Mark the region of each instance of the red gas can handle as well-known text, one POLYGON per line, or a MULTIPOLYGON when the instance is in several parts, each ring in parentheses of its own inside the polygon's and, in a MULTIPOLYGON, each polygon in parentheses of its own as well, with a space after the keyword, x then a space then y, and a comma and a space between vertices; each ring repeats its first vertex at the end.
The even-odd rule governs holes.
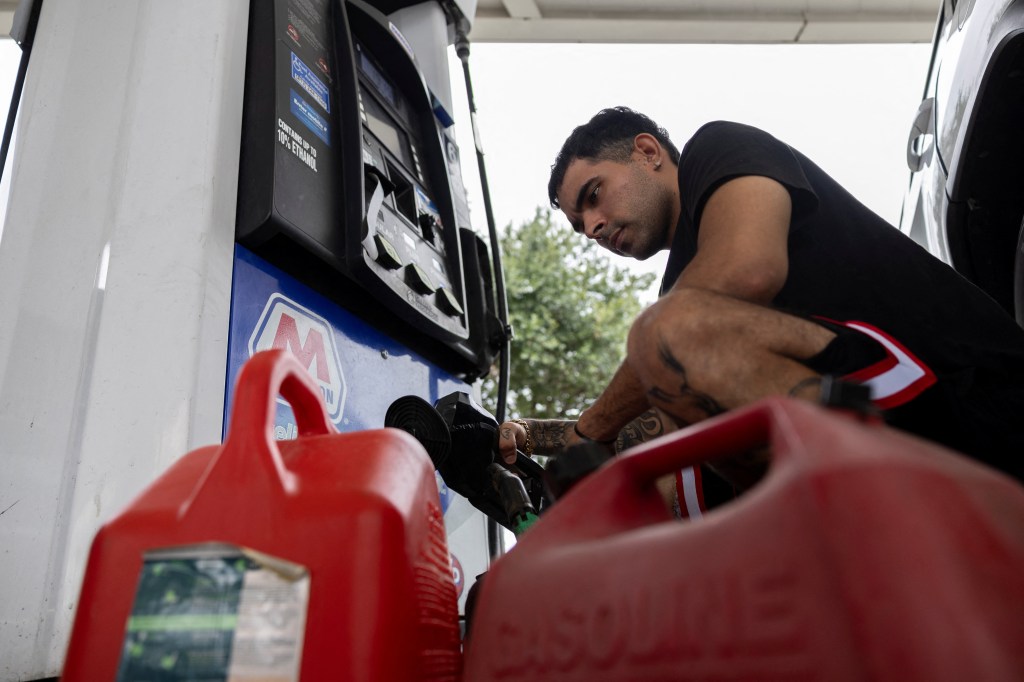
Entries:
POLYGON ((243 367, 236 384, 230 426, 221 454, 236 459, 244 458, 247 463, 252 463, 254 451, 262 456, 255 458, 271 464, 278 480, 287 488, 291 477, 278 449, 274 435, 277 395, 284 397, 293 409, 299 438, 338 433, 329 418, 320 389, 307 371, 290 352, 276 349, 256 353, 243 367))
POLYGON ((278 349, 257 352, 244 365, 237 381, 228 440, 241 429, 259 428, 273 442, 274 417, 276 413, 276 399, 279 394, 287 400, 293 409, 299 436, 332 434, 336 432, 327 414, 321 392, 313 379, 292 353, 278 349))
POLYGON ((624 460, 637 479, 653 480, 666 474, 710 460, 743 454, 756 447, 772 444, 772 466, 793 456, 798 437, 790 426, 784 405, 793 399, 767 398, 752 405, 699 423, 654 442, 637 447, 624 460))

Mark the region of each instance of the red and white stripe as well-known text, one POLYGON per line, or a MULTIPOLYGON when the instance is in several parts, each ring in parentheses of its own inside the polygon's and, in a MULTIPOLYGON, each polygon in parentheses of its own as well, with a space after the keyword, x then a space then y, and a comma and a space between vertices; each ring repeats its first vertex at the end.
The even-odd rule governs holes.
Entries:
POLYGON ((699 465, 697 466, 687 467, 676 472, 676 492, 678 499, 681 517, 685 519, 696 519, 701 517, 706 510, 705 509, 700 469, 699 465))
POLYGON ((907 403, 936 382, 935 373, 900 343, 881 330, 866 323, 853 321, 838 323, 867 335, 874 339, 886 349, 887 357, 879 362, 842 377, 866 385, 870 388, 872 401, 880 408, 889 409, 907 403))
MULTIPOLYGON (((879 408, 890 409, 911 401, 937 381, 934 372, 898 341, 876 327, 860 321, 842 322, 828 320, 834 324, 841 325, 867 335, 877 341, 886 350, 886 357, 878 362, 842 377, 868 386, 871 392, 871 399, 879 408)), ((685 468, 676 472, 676 492, 682 519, 699 519, 706 511, 701 483, 700 466, 685 468)))

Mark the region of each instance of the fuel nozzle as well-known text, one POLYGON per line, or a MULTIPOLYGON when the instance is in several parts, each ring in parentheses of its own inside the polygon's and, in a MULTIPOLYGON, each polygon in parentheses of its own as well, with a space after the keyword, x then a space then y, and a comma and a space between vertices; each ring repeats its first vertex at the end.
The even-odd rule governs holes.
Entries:
POLYGON ((418 396, 406 396, 393 402, 385 417, 385 425, 407 431, 423 444, 435 466, 448 487, 468 499, 471 504, 502 525, 517 533, 529 525, 549 501, 542 482, 543 470, 535 461, 518 452, 515 464, 505 467, 497 453, 498 425, 495 419, 463 392, 455 392, 438 400, 433 406, 418 396), (527 510, 523 505, 524 496, 530 506, 527 510))
POLYGON ((492 463, 488 468, 492 484, 499 497, 503 503, 505 512, 510 524, 510 529, 518 536, 536 522, 538 518, 536 511, 532 503, 521 478, 497 463, 492 463))

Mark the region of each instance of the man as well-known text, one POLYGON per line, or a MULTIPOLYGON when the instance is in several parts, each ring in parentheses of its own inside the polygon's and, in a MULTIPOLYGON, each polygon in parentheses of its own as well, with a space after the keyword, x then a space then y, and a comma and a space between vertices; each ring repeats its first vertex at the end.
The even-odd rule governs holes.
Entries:
POLYGON ((889 424, 949 446, 1024 480, 1024 430, 1017 426, 1024 411, 1024 333, 995 302, 856 200, 806 157, 759 129, 720 121, 701 127, 679 154, 663 129, 643 115, 622 107, 604 110, 569 136, 552 167, 548 197, 579 233, 615 253, 643 260, 663 249, 670 252, 660 299, 635 321, 628 337, 627 356, 610 383, 577 422, 522 420, 502 424, 500 446, 507 457, 516 446, 551 454, 584 438, 625 446, 664 432, 666 416, 679 425, 689 424, 774 394, 816 399, 822 374, 828 374, 866 383, 889 424))

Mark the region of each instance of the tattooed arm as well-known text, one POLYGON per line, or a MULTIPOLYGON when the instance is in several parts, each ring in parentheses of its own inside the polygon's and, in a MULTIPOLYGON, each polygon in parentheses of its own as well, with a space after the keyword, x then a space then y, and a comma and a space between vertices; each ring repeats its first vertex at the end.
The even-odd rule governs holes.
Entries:
MULTIPOLYGON (((547 420, 525 419, 533 442, 535 455, 558 456, 566 447, 581 442, 574 430, 575 421, 567 420, 547 420)), ((615 440, 614 447, 615 452, 621 452, 629 448, 675 430, 676 426, 671 419, 653 407, 621 429, 615 440)), ((527 435, 524 426, 515 422, 504 422, 500 428, 499 449, 504 459, 510 463, 515 460, 515 449, 523 450, 526 446, 527 435)))
POLYGON ((621 430, 616 440, 615 447, 616 452, 621 452, 634 446, 653 439, 677 429, 677 425, 666 414, 655 408, 651 408, 639 417, 628 424, 621 430))
POLYGON ((566 447, 578 441, 573 429, 575 422, 570 420, 553 420, 524 419, 526 426, 515 422, 505 422, 500 427, 499 450, 504 459, 510 463, 515 461, 515 449, 527 451, 527 427, 529 430, 529 437, 532 441, 533 454, 547 456, 560 454, 566 447))
POLYGON ((588 438, 600 441, 609 441, 618 437, 619 432, 628 424, 651 408, 649 398, 633 368, 624 362, 616 371, 610 382, 591 406, 580 417, 578 424, 579 431, 588 438))

